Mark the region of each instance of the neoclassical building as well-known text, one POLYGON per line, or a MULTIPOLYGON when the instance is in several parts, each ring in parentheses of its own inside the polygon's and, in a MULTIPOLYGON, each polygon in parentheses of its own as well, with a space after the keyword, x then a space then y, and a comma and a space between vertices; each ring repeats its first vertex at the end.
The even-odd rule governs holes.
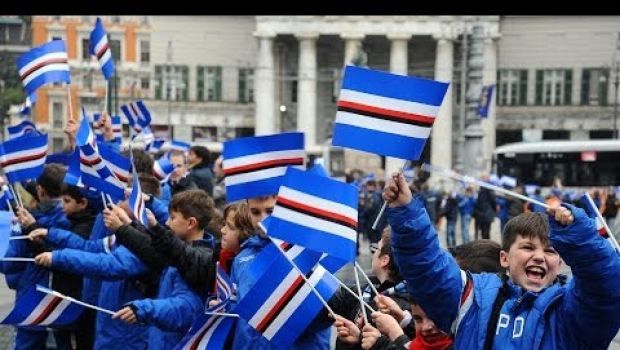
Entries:
MULTIPOLYGON (((307 149, 313 150, 329 142, 331 126, 335 116, 339 84, 343 67, 359 54, 361 47, 368 67, 400 74, 433 78, 440 81, 453 82, 455 78, 455 50, 460 47, 460 37, 465 31, 471 33, 475 17, 465 16, 257 16, 254 35, 258 41, 258 49, 255 78, 255 130, 257 135, 295 129, 305 132, 307 149)), ((430 161, 434 164, 449 167, 453 164, 453 139, 458 128, 458 123, 453 112, 455 95, 458 85, 452 84, 445 99, 432 131, 430 153, 430 161)), ((483 79, 485 84, 494 83, 496 77, 497 51, 496 41, 499 37, 499 16, 485 16, 477 18, 484 27, 485 37, 484 72, 483 79)), ((494 107, 484 124, 485 134, 485 160, 489 162, 494 143, 494 107)), ((402 161, 387 159, 387 170, 393 170, 402 165, 402 161)))

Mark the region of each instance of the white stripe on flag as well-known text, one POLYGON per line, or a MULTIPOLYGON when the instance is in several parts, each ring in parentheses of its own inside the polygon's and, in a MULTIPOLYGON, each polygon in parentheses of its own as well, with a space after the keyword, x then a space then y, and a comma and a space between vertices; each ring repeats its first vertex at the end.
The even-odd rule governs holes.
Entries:
POLYGON ((45 151, 47 151, 48 147, 47 143, 46 145, 40 146, 40 147, 23 150, 6 154, 2 157, 2 161, 3 163, 14 160, 18 158, 21 158, 41 153, 45 151))
POLYGON ((335 123, 343 124, 368 129, 394 134, 409 137, 424 139, 428 138, 431 132, 431 127, 424 127, 403 123, 390 121, 341 111, 337 111, 335 123))
POLYGON ((19 73, 20 77, 25 73, 35 66, 39 65, 43 62, 50 60, 61 59, 68 59, 68 56, 66 51, 64 52, 56 52, 48 53, 30 62, 19 70, 19 73))
POLYGON ((211 339, 212 334, 216 331, 219 326, 224 320, 227 316, 217 316, 213 315, 217 318, 215 322, 211 328, 206 332, 200 341, 200 342, 196 348, 197 349, 207 349, 208 344, 211 339))
POLYGON ((39 303, 34 309, 20 324, 21 325, 26 325, 30 324, 40 316, 41 314, 51 302, 52 300, 56 298, 56 297, 50 294, 47 294, 39 303))
POLYGON ((104 54, 99 60, 100 65, 103 66, 112 58, 111 53, 109 49, 107 50, 106 50, 104 54))
POLYGON ((305 158, 305 151, 302 149, 297 149, 293 150, 287 150, 267 152, 244 156, 228 159, 223 160, 222 165, 224 170, 240 166, 243 166, 258 163, 274 160, 294 158, 305 158))
POLYGON ((47 72, 54 71, 70 71, 69 65, 66 63, 55 63, 57 64, 52 64, 44 66, 39 69, 38 69, 26 77, 22 82, 24 86, 28 85, 31 81, 35 79, 39 76, 47 72))
POLYGON ((325 220, 320 219, 315 217, 297 212, 280 206, 276 206, 272 214, 276 218, 313 229, 316 229, 348 239, 355 242, 357 234, 356 231, 348 227, 325 220))
MULTIPOLYGON (((100 51, 102 47, 108 43, 107 39, 107 35, 104 34, 96 45, 95 44, 94 50, 95 56, 100 51)), ((109 50, 109 49, 110 48, 106 49, 109 50)))
MULTIPOLYGON (((263 180, 284 175, 286 171, 287 167, 283 165, 282 167, 272 168, 252 172, 229 176, 225 177, 225 186, 231 186, 245 183, 250 182, 263 180)), ((303 166, 293 166, 295 168, 303 170, 303 166)))
POLYGON ((276 304, 283 295, 297 278, 299 274, 295 268, 294 270, 291 266, 291 271, 287 275, 277 287, 271 294, 268 299, 264 302, 254 315, 249 321, 248 323, 255 328, 257 327, 259 323, 260 323, 276 304))
MULTIPOLYGON (((265 331, 263 334, 264 337, 270 340, 281 328, 289 319, 291 316, 306 299, 309 294, 313 293, 311 287, 304 281, 302 286, 298 292, 293 297, 290 301, 282 310, 265 331)), ((316 286, 322 277, 325 271, 319 264, 308 280, 312 286, 316 286)))
POLYGON ((7 166, 4 167, 4 172, 6 173, 10 173, 15 172, 26 169, 33 168, 43 165, 45 163, 46 159, 47 158, 44 157, 26 162, 18 163, 7 166))
POLYGON ((63 299, 50 315, 39 324, 42 326, 46 326, 56 321, 65 310, 65 309, 69 307, 71 303, 69 300, 63 299))
MULTIPOLYGON (((303 252, 304 252, 306 248, 298 245, 293 245, 289 250, 285 252, 288 257, 292 260, 293 260, 297 257, 303 252)), ((276 238, 271 237, 272 241, 276 244, 280 246, 284 243, 284 241, 276 238)))
POLYGON ((357 103, 379 108, 396 111, 420 115, 433 118, 439 113, 440 107, 414 102, 365 93, 353 90, 341 89, 339 100, 342 101, 357 103))
POLYGON ((346 205, 302 192, 296 190, 285 186, 281 186, 278 195, 283 197, 308 206, 344 216, 356 222, 358 219, 358 213, 357 209, 352 208, 346 205))

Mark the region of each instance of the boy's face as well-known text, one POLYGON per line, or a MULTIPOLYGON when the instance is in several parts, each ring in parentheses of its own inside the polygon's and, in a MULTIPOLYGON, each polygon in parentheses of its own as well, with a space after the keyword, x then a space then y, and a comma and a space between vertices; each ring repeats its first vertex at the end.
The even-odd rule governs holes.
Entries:
POLYGON ((416 335, 420 335, 426 343, 432 344, 444 338, 446 333, 443 333, 425 313, 420 306, 413 304, 411 306, 411 313, 414 320, 415 326, 416 335))
POLYGON ((259 198, 261 199, 256 198, 248 199, 247 201, 248 205, 251 215, 252 223, 254 227, 258 227, 258 223, 263 220, 267 216, 272 214, 276 201, 276 196, 268 196, 270 197, 259 198))
POLYGON ((371 262, 371 266, 373 274, 378 277, 384 275, 386 270, 389 263, 389 255, 385 254, 381 255, 381 250, 383 246, 383 238, 378 243, 377 249, 373 254, 371 262))
POLYGON ((63 212, 67 215, 71 215, 81 211, 85 209, 87 205, 87 203, 85 200, 78 202, 72 197, 67 195, 62 195, 62 204, 63 212))
POLYGON ((543 245, 538 236, 531 239, 517 234, 515 242, 511 245, 508 252, 500 251, 500 264, 509 272, 509 276, 514 283, 529 291, 538 292, 553 283, 559 271, 562 262, 560 257, 553 247, 543 245))
POLYGON ((172 210, 171 209, 169 217, 166 223, 169 228, 182 240, 188 238, 192 230, 195 229, 197 223, 195 217, 186 218, 179 212, 172 210))

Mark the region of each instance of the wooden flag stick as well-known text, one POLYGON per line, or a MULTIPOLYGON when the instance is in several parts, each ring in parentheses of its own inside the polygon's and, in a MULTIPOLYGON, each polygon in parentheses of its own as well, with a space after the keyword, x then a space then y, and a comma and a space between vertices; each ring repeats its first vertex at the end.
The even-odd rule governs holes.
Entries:
POLYGON ((19 262, 34 262, 35 260, 34 258, 30 258, 14 257, 6 257, 4 258, 0 258, 0 261, 19 262))
POLYGON ((112 316, 116 314, 115 312, 106 309, 90 304, 83 302, 68 296, 62 294, 56 291, 37 285, 36 287, 38 291, 53 295, 58 297, 72 302, 82 306, 112 315, 112 316))
POLYGON ((229 317, 239 318, 240 316, 237 314, 228 313, 212 312, 206 311, 205 314, 210 315, 222 316, 229 317))
POLYGON ((354 267, 354 272, 356 283, 358 293, 360 304, 360 306, 363 317, 365 323, 368 324, 368 316, 366 310, 364 306, 364 302, 360 284, 359 279, 358 272, 354 264, 353 269, 354 267))
POLYGON ((378 291, 373 284, 368 276, 361 267, 358 263, 359 262, 355 261, 355 266, 366 280, 373 292, 376 296, 380 295, 378 291))
MULTIPOLYGON (((372 230, 376 230, 380 220, 384 214, 385 211, 387 206, 387 201, 384 201, 384 202, 372 226, 372 230)), ((399 173, 403 173, 405 168, 408 166, 410 161, 408 159, 404 164, 399 170, 399 173)))
POLYGON ((67 84, 67 93, 68 103, 69 119, 74 120, 71 98, 71 91, 70 86, 71 85, 67 84))
POLYGON ((9 240, 21 240, 28 239, 30 238, 26 235, 21 235, 23 236, 13 236, 9 237, 9 240))

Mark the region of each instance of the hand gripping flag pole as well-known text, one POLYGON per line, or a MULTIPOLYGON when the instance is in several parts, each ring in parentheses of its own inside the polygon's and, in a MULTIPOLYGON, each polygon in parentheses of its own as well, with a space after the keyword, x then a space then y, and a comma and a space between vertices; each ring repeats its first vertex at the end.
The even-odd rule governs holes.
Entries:
POLYGON ((528 202, 538 205, 547 209, 550 209, 551 207, 545 203, 539 201, 522 195, 517 193, 482 181, 469 176, 461 175, 453 171, 428 164, 424 163, 421 168, 426 171, 432 172, 438 175, 450 178, 457 181, 461 181, 466 183, 473 184, 511 196, 522 200, 528 202))
POLYGON ((293 267, 300 275, 306 283, 308 285, 325 307, 331 316, 335 319, 336 314, 335 313, 321 295, 316 289, 309 281, 305 275, 293 261, 284 251, 280 246, 273 241, 272 237, 267 236, 280 252, 289 262, 293 267))
MULTIPOLYGON (((379 222, 384 213, 387 206, 387 201, 384 201, 379 213, 378 213, 376 218, 372 226, 372 230, 376 230, 379 222)), ((399 173, 403 173, 405 168, 407 168, 409 164, 410 161, 408 159, 403 166, 399 169, 399 173)))

